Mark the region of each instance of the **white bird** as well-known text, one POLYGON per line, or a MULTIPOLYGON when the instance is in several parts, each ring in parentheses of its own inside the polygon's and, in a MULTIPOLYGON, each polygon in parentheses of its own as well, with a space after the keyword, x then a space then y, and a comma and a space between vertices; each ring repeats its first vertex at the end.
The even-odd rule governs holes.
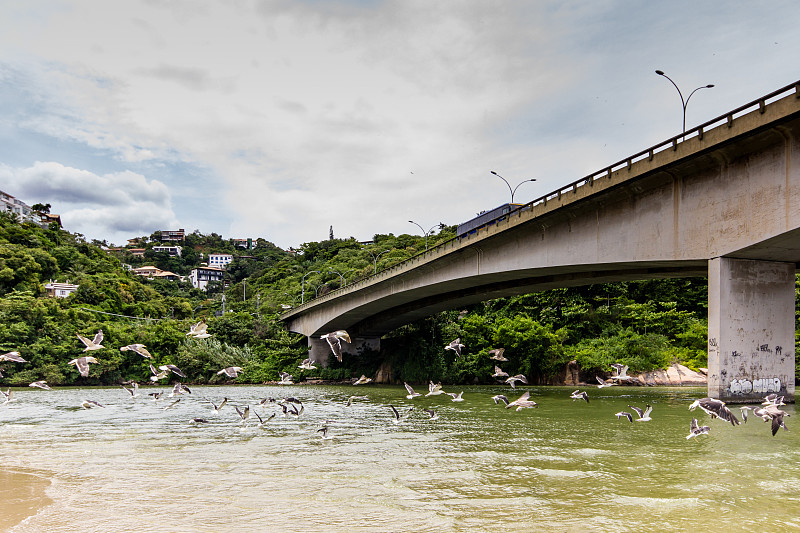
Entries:
POLYGON ((690 424, 690 434, 686 438, 687 440, 691 438, 696 437, 703 434, 708 434, 710 430, 710 426, 699 426, 697 418, 693 418, 690 424))
POLYGON ((717 399, 708 397, 702 399, 696 400, 689 406, 689 410, 693 410, 697 407, 699 407, 713 418, 719 418, 728 421, 734 426, 741 424, 735 416, 725 404, 725 403, 717 399))
POLYGON ((104 348, 104 347, 101 343, 103 339, 103 332, 101 328, 96 334, 92 340, 87 339, 79 334, 76 334, 85 346, 84 352, 96 350, 104 348))
POLYGON ((512 388, 513 389, 515 389, 515 385, 518 381, 523 383, 527 385, 528 383, 527 379, 524 375, 520 374, 514 376, 512 376, 506 379, 505 382, 509 384, 512 388))
POLYGON ((588 404, 589 400, 588 395, 585 391, 581 392, 580 390, 575 390, 570 396, 573 400, 579 399, 581 400, 585 400, 588 404))
POLYGON ((317 369, 317 367, 312 363, 310 358, 307 358, 297 367, 304 370, 310 370, 317 369))
POLYGON ((429 392, 424 396, 434 396, 444 394, 444 392, 442 389, 441 383, 435 384, 431 381, 429 383, 429 392))
POLYGON ((168 397, 174 397, 174 396, 183 394, 185 392, 191 395, 191 390, 185 385, 181 383, 176 383, 173 388, 173 390, 169 393, 168 397))
POLYGON ((629 381, 633 379, 627 375, 628 365, 623 365, 619 363, 610 364, 614 370, 614 375, 609 380, 620 382, 618 381, 629 381))
POLYGON ((165 365, 161 365, 160 364, 159 369, 166 372, 171 372, 181 377, 186 378, 187 376, 176 366, 172 364, 167 364, 165 365))
POLYGON ((766 422, 771 421, 772 423, 771 427, 773 436, 775 436, 777 432, 781 427, 788 432, 788 429, 783 421, 784 416, 789 416, 789 414, 782 410, 775 404, 771 404, 764 408, 755 408, 753 411, 755 416, 762 418, 766 422))
POLYGON ((218 375, 224 374, 229 377, 235 378, 239 375, 237 374, 243 371, 242 367, 232 366, 224 368, 216 373, 218 375))
POLYGON ((253 412, 259 420, 258 428, 263 428, 267 422, 268 422, 273 419, 276 415, 277 414, 273 412, 266 420, 262 419, 259 414, 255 411, 253 412))
POLYGON ((197 323, 190 326, 189 332, 185 336, 195 336, 199 334, 205 333, 207 326, 204 319, 197 323))
POLYGON ((97 364, 98 362, 94 357, 88 356, 84 356, 72 360, 67 363, 70 365, 75 365, 81 376, 87 377, 89 373, 89 363, 97 364))
POLYGON ((348 407, 351 405, 353 400, 359 399, 364 400, 369 400, 368 396, 350 396, 347 401, 345 406, 348 407))
POLYGON ((372 378, 368 378, 364 375, 362 373, 362 376, 352 384, 357 385, 359 385, 366 384, 373 381, 372 378))
POLYGON ((348 343, 352 343, 349 334, 344 330, 337 330, 337 331, 323 335, 320 338, 327 341, 333 353, 340 363, 342 360, 342 352, 341 341, 343 340, 348 343))
POLYGON ((182 400, 180 399, 182 398, 178 398, 168 405, 164 407, 163 406, 163 410, 167 410, 172 408, 173 407, 182 400))
POLYGON ((426 413, 428 414, 430 418, 428 419, 433 420, 437 420, 439 417, 437 413, 432 409, 426 409, 428 408, 422 410, 426 413))
POLYGON ((506 406, 510 403, 508 399, 505 395, 500 394, 492 397, 493 402, 494 401, 495 405, 499 404, 502 401, 506 406))
POLYGON ((249 405, 242 410, 239 409, 238 406, 234 406, 234 407, 236 411, 239 415, 242 420, 242 424, 245 424, 250 415, 250 410, 249 405))
POLYGON ((622 411, 615 413, 615 415, 619 420, 623 417, 627 418, 631 423, 633 422, 633 418, 631 414, 627 412, 622 411))
POLYGON ((393 412, 394 416, 393 422, 396 424, 407 418, 414 409, 413 405, 401 416, 400 414, 394 406, 390 404, 389 405, 393 412))
POLYGON ((279 375, 281 379, 280 380, 278 384, 283 385, 288 385, 293 384, 293 377, 292 375, 285 372, 280 372, 279 375))
POLYGON ((453 350, 459 358, 461 355, 461 349, 466 346, 460 343, 460 338, 457 338, 444 347, 445 350, 453 350))
POLYGON ((508 373, 504 372, 499 366, 495 366, 495 371, 492 375, 491 377, 495 378, 499 378, 508 377, 508 373))
POLYGON ((144 358, 148 359, 152 359, 153 357, 146 348, 144 344, 131 344, 126 346, 120 347, 120 351, 133 351, 138 354, 144 358))
POLYGON ((453 402, 460 402, 464 401, 462 397, 463 393, 463 391, 462 391, 457 394, 453 393, 445 393, 450 396, 451 396, 453 402))
POLYGON ((639 418, 635 421, 640 422, 646 422, 651 420, 650 414, 652 411, 652 407, 648 403, 644 411, 637 407, 629 405, 629 407, 635 411, 639 418))
POLYGON ((775 393, 767 395, 762 403, 765 406, 774 405, 779 407, 785 405, 784 400, 784 396, 779 396, 775 393))
POLYGON ((8 361, 13 362, 18 362, 22 363, 27 362, 17 351, 11 351, 0 355, 0 362, 8 361))
POLYGON ((90 409, 94 407, 97 407, 104 408, 105 406, 96 401, 90 400, 87 399, 82 402, 81 406, 85 409, 90 409))
POLYGON ((516 407, 516 411, 527 408, 537 408, 538 406, 535 401, 529 400, 530 393, 526 391, 518 399, 508 403, 505 407, 507 409, 512 407, 516 407))
POLYGON ((496 360, 501 362, 505 362, 509 360, 508 359, 504 357, 504 348, 498 348, 490 350, 489 349, 488 353, 491 354, 491 359, 496 360))
POLYGON ((598 381, 598 388, 602 388, 604 387, 616 385, 616 383, 609 381, 605 381, 600 378, 601 377, 596 376, 596 380, 598 381))
POLYGON ((740 406, 740 409, 744 424, 745 423, 747 423, 748 417, 748 416, 747 412, 752 409, 751 407, 747 406, 740 406))
POLYGON ((42 388, 40 389, 47 390, 51 390, 51 387, 47 384, 45 380, 39 380, 41 381, 36 381, 29 384, 29 387, 42 388))
POLYGON ((155 367, 150 363, 149 367, 153 375, 150 378, 151 381, 155 382, 165 378, 168 376, 169 372, 165 370, 157 371, 155 367))
POLYGON ((404 385, 406 389, 409 394, 405 397, 408 399, 413 399, 417 397, 421 396, 421 393, 416 393, 412 387, 406 382, 404 382, 404 385))
POLYGON ((6 391, 1 391, 5 399, 1 405, 5 405, 12 402, 16 401, 16 399, 12 398, 13 394, 12 390, 10 388, 6 391))
POLYGON ((211 402, 213 409, 214 415, 218 415, 219 412, 222 408, 228 401, 228 397, 224 397, 222 401, 221 401, 219 405, 213 404, 215 403, 211 402))
POLYGON ((138 383, 132 381, 131 385, 132 385, 131 389, 126 388, 124 385, 121 385, 122 388, 131 395, 132 398, 136 398, 138 395, 138 391, 139 387, 138 383))

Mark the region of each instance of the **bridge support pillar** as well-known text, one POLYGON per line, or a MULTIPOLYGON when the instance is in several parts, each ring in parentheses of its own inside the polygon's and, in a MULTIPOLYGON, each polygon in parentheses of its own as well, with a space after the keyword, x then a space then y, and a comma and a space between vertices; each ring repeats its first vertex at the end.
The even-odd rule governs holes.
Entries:
MULTIPOLYGON (((308 336, 308 344, 310 348, 310 352, 309 356, 312 362, 323 367, 328 367, 329 357, 333 355, 332 351, 327 341, 316 336, 308 336)), ((366 338, 358 337, 353 339, 352 343, 341 342, 342 350, 345 358, 347 354, 354 355, 365 349, 375 351, 380 351, 380 337, 368 337, 366 338)))
POLYGON ((744 403, 759 400, 773 392, 787 396, 785 401, 794 401, 795 349, 795 264, 789 263, 723 258, 709 260, 708 389, 709 396, 732 402, 744 403))

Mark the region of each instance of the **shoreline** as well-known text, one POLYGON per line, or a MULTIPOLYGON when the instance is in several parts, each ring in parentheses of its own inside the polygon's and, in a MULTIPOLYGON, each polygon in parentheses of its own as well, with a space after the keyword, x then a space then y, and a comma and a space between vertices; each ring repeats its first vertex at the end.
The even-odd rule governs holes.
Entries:
POLYGON ((34 471, 23 468, 4 466, 0 468, 0 531, 7 531, 23 522, 54 502, 46 493, 52 482, 48 477, 34 471))

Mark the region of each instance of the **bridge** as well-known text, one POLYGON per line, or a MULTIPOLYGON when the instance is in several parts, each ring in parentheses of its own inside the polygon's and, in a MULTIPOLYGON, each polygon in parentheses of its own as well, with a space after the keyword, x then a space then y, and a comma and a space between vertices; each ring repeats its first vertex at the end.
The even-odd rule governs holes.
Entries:
POLYGON ((354 337, 350 350, 363 346, 379 349, 381 335, 403 325, 438 312, 491 299, 561 287, 618 281, 707 275, 709 282, 709 395, 731 401, 754 401, 773 391, 794 399, 795 347, 795 270, 800 258, 800 80, 532 201, 475 233, 445 242, 408 260, 294 308, 281 315, 290 330, 309 336, 312 360, 327 360, 329 349, 318 335, 344 328, 354 337))

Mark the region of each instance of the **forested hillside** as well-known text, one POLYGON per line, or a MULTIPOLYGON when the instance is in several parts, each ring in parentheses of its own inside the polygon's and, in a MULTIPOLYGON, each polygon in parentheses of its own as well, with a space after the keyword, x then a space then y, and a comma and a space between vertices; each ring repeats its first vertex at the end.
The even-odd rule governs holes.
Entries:
MULTIPOLYGON (((341 364, 331 357, 329 368, 303 371, 296 367, 308 355, 304 337, 286 331, 277 319, 280 311, 424 251, 425 238, 411 235, 376 235, 370 244, 344 238, 307 243, 296 250, 284 251, 263 239, 256 240, 252 249, 240 249, 218 235, 188 234, 180 258, 151 250, 159 235, 141 238, 147 249, 142 260, 125 251, 108 251, 52 224, 47 229, 0 213, 0 353, 18 350, 28 363, 2 363, 0 383, 21 386, 42 378, 52 385, 101 385, 129 381, 149 383, 150 365, 175 364, 187 374, 189 383, 219 383, 231 380, 215 372, 226 366, 242 366, 237 382, 256 383, 277 379, 280 371, 290 372, 298 381, 308 377, 345 380, 362 374, 373 375, 382 364, 396 381, 423 382, 492 383, 494 367, 486 352, 494 347, 505 347, 508 360, 503 369, 510 374, 523 373, 534 382, 552 383, 571 359, 588 371, 607 372, 611 362, 627 363, 633 371, 652 370, 678 361, 692 368, 706 367, 706 280, 696 278, 609 284, 562 289, 485 302, 466 309, 454 309, 400 328, 383 338, 381 352, 346 357, 341 364), (193 289, 189 283, 146 279, 133 275, 123 266, 147 264, 184 275, 211 252, 226 252, 236 256, 226 273, 226 283, 209 286, 208 292, 193 289), (78 334, 91 339, 100 328, 104 332, 103 349, 91 353, 98 361, 84 378, 67 362, 84 354, 78 334), (50 280, 78 284, 78 290, 67 298, 47 297, 43 286, 50 280), (212 337, 201 340, 187 335, 190 325, 203 318, 212 337), (135 343, 144 344, 153 356, 152 361, 119 347, 135 343), (466 347, 461 359, 443 347, 458 336, 466 347)), ((429 247, 452 237, 454 228, 443 226, 427 239, 429 247)))

